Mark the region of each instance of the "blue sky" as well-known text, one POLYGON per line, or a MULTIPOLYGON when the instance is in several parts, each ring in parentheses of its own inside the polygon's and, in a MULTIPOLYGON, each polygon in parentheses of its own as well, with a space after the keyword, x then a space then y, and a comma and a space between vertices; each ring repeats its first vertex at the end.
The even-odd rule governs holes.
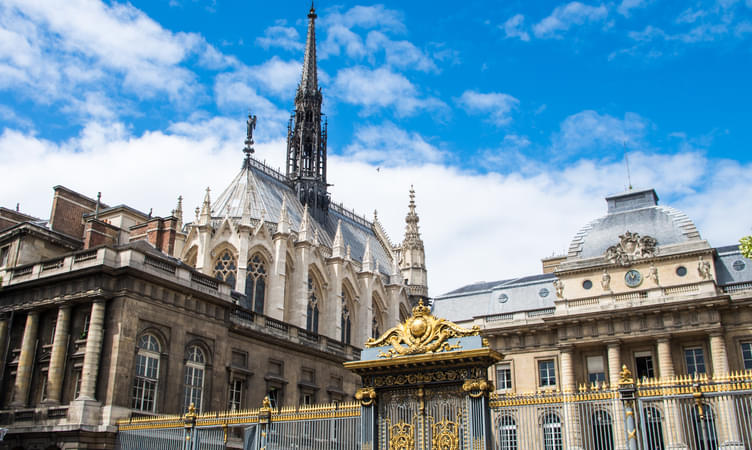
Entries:
MULTIPOLYGON (((623 153, 628 150, 634 187, 655 187, 663 203, 686 210, 712 245, 727 245, 752 230, 751 198, 752 0, 680 2, 623 0, 614 2, 466 2, 317 3, 317 30, 320 77, 329 124, 330 176, 334 198, 370 217, 374 208, 395 242, 400 239, 409 186, 414 183, 428 255, 432 295, 463 284, 538 272, 540 257, 563 252, 579 227, 605 211, 604 195, 623 190, 627 184, 623 153)), ((300 71, 309 3, 170 0, 120 2, 7 0, 0 3, 0 153, 4 178, 0 205, 48 217, 52 185, 62 184, 94 197, 101 190, 104 200, 167 216, 178 195, 184 195, 189 210, 199 203, 204 187, 221 190, 239 169, 246 111, 258 114, 258 157, 280 167, 284 157, 284 133, 300 71)))

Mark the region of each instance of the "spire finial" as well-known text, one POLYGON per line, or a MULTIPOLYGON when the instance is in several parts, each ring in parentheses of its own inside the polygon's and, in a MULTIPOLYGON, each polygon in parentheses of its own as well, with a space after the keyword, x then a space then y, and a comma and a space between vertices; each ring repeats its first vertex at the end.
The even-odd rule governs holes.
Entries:
POLYGON ((314 2, 312 0, 311 5, 311 7, 309 11, 308 17, 312 19, 318 18, 315 12, 314 2))
POLYGON ((253 135, 256 125, 257 117, 249 112, 247 122, 247 136, 245 142, 245 146, 243 150, 246 156, 245 157, 244 166, 248 166, 250 162, 250 155, 256 152, 253 147, 254 143, 253 135))

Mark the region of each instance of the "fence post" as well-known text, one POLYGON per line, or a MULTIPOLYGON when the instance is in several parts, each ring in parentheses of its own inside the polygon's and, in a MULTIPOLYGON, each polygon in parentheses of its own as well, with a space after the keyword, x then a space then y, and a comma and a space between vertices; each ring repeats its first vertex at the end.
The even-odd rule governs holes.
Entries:
POLYGON ((636 386, 632 374, 624 364, 620 373, 619 387, 618 389, 623 406, 624 415, 626 447, 630 450, 638 450, 638 445, 634 406, 634 402, 636 397, 636 386))
POLYGON ((700 427, 702 443, 700 445, 701 448, 706 448, 708 444, 708 439, 709 435, 707 427, 707 422, 704 407, 702 403, 702 398, 703 394, 700 389, 700 382, 696 382, 692 384, 693 390, 693 396, 695 400, 698 415, 700 423, 700 427))
POLYGON ((258 432, 259 438, 258 440, 259 444, 258 450, 266 450, 268 443, 268 435, 270 426, 272 409, 271 408, 271 404, 268 396, 263 398, 262 407, 259 411, 258 420, 259 428, 258 432))
POLYGON ((195 443, 195 439, 196 413, 195 407, 193 403, 191 403, 187 412, 184 417, 184 434, 185 438, 184 447, 185 450, 194 450, 195 443))
POLYGON ((356 390, 355 398, 361 403, 361 450, 371 450, 377 448, 376 411, 375 402, 377 396, 374 387, 363 387, 356 390))

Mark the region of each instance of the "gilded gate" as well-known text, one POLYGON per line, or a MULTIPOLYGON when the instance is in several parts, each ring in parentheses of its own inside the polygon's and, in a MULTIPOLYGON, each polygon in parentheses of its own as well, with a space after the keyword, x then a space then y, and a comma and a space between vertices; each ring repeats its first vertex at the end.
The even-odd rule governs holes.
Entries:
POLYGON ((492 448, 488 402, 488 393, 493 390, 491 382, 486 379, 488 366, 501 359, 501 355, 490 349, 481 337, 477 328, 465 329, 430 314, 430 309, 420 302, 413 310, 412 316, 377 339, 368 340, 360 361, 345 363, 346 367, 361 375, 363 386, 355 396, 361 403, 362 428, 361 437, 364 448, 384 450, 471 450, 492 448))

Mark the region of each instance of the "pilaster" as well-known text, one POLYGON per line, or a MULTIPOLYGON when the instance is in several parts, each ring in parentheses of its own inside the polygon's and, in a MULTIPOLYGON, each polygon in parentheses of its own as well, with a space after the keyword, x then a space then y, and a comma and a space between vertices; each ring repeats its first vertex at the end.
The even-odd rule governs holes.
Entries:
POLYGON ((53 404, 59 404, 61 400, 62 386, 64 374, 68 340, 69 336, 71 309, 71 305, 64 305, 59 308, 57 318, 55 332, 53 340, 48 371, 47 390, 47 396, 46 401, 53 404))
POLYGON ((31 379, 36 350, 39 319, 39 315, 38 311, 30 311, 27 316, 16 375, 12 405, 15 406, 26 406, 28 402, 28 398, 31 379))
POLYGON ((85 350, 82 374, 82 378, 80 392, 78 399, 85 400, 95 400, 100 357, 101 353, 104 333, 105 303, 105 299, 100 299, 93 302, 90 315, 90 323, 85 350))

